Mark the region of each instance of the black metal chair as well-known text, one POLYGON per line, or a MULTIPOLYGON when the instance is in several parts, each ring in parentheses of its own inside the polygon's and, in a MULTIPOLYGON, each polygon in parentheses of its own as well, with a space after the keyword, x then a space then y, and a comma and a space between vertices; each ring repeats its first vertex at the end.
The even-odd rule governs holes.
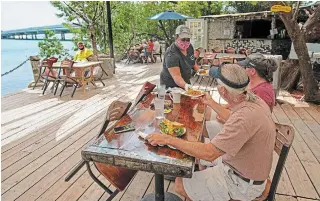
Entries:
MULTIPOLYGON (((40 78, 44 79, 43 92, 42 94, 44 95, 47 88, 50 84, 55 82, 59 75, 59 73, 52 68, 54 62, 55 63, 57 60, 57 58, 51 57, 52 58, 47 58, 42 61, 39 67, 39 75, 33 88, 33 90, 36 86, 40 78), (42 73, 41 71, 42 67, 44 69, 42 73)), ((54 88, 54 85, 53 86, 54 88)))
MULTIPOLYGON (((96 137, 97 138, 98 138, 104 133, 110 122, 121 119, 128 111, 132 104, 131 102, 127 102, 115 101, 111 103, 107 111, 107 113, 105 119, 101 128, 100 131, 96 137)), ((66 175, 65 180, 65 181, 69 181, 85 164, 85 162, 86 161, 82 160, 66 175)))
POLYGON ((59 74, 60 74, 61 70, 63 70, 65 74, 65 75, 59 75, 59 77, 59 79, 56 79, 54 86, 55 86, 55 90, 54 95, 56 94, 58 87, 60 83, 60 81, 62 85, 60 93, 60 97, 61 97, 64 90, 67 85, 72 85, 73 87, 71 97, 73 97, 79 83, 78 78, 72 76, 73 68, 74 61, 73 61, 69 59, 65 59, 61 61, 60 69, 59 70, 59 74))

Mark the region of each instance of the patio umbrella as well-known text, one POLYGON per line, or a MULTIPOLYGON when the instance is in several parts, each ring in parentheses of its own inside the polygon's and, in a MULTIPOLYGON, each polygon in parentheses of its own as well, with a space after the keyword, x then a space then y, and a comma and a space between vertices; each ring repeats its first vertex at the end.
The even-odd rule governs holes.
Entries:
POLYGON ((176 20, 191 19, 192 17, 187 16, 173 11, 171 10, 167 10, 169 11, 162 12, 151 17, 149 17, 146 19, 153 20, 159 20, 160 27, 164 32, 165 35, 167 39, 167 41, 170 41, 169 37, 166 32, 165 28, 162 22, 162 20, 176 20))

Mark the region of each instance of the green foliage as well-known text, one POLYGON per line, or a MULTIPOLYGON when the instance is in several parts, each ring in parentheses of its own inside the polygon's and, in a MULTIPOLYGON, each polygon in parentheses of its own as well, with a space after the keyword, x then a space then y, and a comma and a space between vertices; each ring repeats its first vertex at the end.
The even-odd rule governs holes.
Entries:
POLYGON ((270 11, 271 8, 273 4, 273 2, 267 1, 229 1, 227 6, 228 10, 232 11, 236 13, 244 13, 253 12, 266 11, 270 11))
MULTIPOLYGON (((204 15, 220 14, 224 10, 226 3, 224 2, 210 1, 197 1, 193 2, 181 1, 174 2, 164 1, 154 1, 150 2, 136 1, 111 1, 112 23, 114 45, 116 53, 122 53, 128 46, 140 43, 142 39, 150 39, 153 34, 165 39, 164 33, 159 27, 158 21, 146 19, 149 17, 165 11, 170 10, 195 18, 204 15)), ((74 42, 91 40, 90 36, 89 25, 93 23, 95 38, 100 52, 108 52, 108 32, 106 8, 104 1, 94 1, 90 2, 86 1, 70 1, 68 2, 54 1, 50 3, 59 10, 58 17, 64 18, 66 22, 78 23, 80 27, 71 31, 74 33, 74 42)), ((167 32, 170 37, 174 36, 175 29, 179 24, 183 24, 185 20, 165 20, 163 23, 167 32)))
POLYGON ((53 31, 47 30, 45 32, 45 36, 44 40, 39 42, 38 45, 38 46, 40 50, 40 56, 43 58, 47 58, 53 56, 57 57, 60 59, 63 57, 70 56, 67 49, 64 49, 64 48, 60 40, 56 38, 55 34, 53 31))

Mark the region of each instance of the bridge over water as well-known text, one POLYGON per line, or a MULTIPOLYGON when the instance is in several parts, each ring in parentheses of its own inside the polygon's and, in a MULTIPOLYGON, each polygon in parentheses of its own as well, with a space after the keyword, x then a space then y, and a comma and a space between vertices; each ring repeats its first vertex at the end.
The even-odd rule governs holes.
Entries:
MULTIPOLYGON (((5 31, 1 31, 1 38, 4 39, 18 39, 33 40, 37 40, 37 35, 40 34, 45 34, 45 31, 48 30, 54 31, 57 34, 61 34, 61 40, 66 40, 65 35, 67 33, 71 33, 69 28, 68 28, 61 24, 57 25, 55 25, 36 27, 32 27, 21 29, 11 30, 5 31), (28 39, 28 36, 32 36, 30 37, 28 39)), ((74 25, 70 25, 75 28, 79 26, 74 25)))

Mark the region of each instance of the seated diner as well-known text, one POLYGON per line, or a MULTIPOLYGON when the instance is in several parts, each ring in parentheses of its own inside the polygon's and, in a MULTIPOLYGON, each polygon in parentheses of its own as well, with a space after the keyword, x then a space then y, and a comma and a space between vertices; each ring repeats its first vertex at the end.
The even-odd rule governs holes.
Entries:
MULTIPOLYGON (((173 137, 169 135, 164 135, 156 133, 147 136, 148 142, 152 145, 169 145, 191 156, 208 161, 215 161, 218 165, 206 169, 202 171, 194 172, 192 178, 176 178, 175 185, 176 191, 189 200, 198 201, 210 200, 219 201, 239 200, 246 201, 253 200, 261 195, 265 188, 266 182, 271 169, 274 144, 275 144, 275 125, 272 119, 270 110, 266 103, 258 97, 247 90, 249 79, 246 70, 234 64, 227 64, 221 67, 210 69, 209 74, 218 80, 218 91, 221 96, 229 105, 232 111, 222 129, 210 142, 206 144, 199 142, 192 142, 173 137)), ((214 103, 210 95, 206 94, 201 100, 206 106, 213 107, 214 103)))

